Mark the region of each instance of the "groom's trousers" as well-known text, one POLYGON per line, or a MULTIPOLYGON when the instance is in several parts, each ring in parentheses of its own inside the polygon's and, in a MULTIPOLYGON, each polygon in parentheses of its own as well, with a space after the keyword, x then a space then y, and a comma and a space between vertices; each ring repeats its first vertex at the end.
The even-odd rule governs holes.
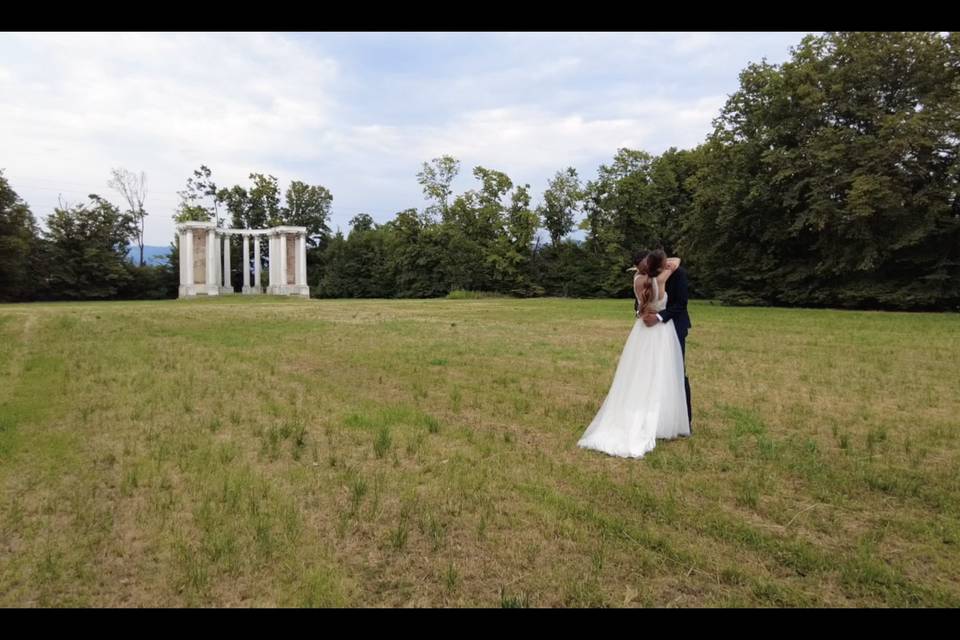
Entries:
POLYGON ((685 359, 685 344, 686 334, 682 335, 678 334, 681 349, 684 367, 684 382, 687 408, 688 418, 690 422, 690 432, 692 435, 692 422, 691 399, 689 380, 686 374, 685 359))

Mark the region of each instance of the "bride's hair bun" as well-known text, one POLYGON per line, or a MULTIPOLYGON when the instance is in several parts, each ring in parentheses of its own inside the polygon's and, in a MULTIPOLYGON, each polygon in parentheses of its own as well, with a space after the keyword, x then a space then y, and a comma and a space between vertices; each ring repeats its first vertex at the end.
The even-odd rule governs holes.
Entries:
POLYGON ((666 254, 662 249, 658 249, 649 253, 645 258, 646 272, 649 277, 654 278, 658 276, 662 271, 666 261, 666 254))

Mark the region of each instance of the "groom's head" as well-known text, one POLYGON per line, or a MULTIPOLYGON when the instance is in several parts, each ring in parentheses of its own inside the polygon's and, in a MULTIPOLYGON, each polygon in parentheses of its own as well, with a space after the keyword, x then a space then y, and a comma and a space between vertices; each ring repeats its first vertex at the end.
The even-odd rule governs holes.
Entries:
POLYGON ((640 250, 633 253, 632 263, 635 268, 640 269, 641 265, 647 256, 650 252, 647 250, 640 250))

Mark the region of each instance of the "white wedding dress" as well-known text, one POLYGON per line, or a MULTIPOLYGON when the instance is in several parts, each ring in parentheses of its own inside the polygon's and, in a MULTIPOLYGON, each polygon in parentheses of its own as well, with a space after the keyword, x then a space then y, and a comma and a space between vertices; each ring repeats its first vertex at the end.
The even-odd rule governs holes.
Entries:
MULTIPOLYGON (((690 434, 684 383, 684 363, 678 338, 671 320, 648 327, 638 317, 624 347, 610 390, 599 411, 578 443, 579 447, 596 450, 618 457, 641 457, 656 447, 656 438, 669 439, 690 434)), ((657 312, 666 308, 667 296, 659 299, 658 284, 655 278, 652 282, 657 312)))

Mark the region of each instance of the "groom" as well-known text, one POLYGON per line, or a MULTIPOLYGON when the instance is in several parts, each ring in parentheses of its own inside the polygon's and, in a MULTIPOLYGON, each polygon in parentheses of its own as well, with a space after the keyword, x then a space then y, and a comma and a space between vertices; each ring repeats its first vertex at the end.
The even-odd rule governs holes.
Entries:
MULTIPOLYGON (((685 340, 692 325, 687 309, 688 297, 688 283, 686 271, 682 265, 670 276, 666 284, 667 304, 666 308, 658 313, 648 313, 643 316, 643 321, 646 326, 650 327, 662 322, 673 320, 673 325, 678 337, 684 361, 684 380, 688 417, 691 422, 690 432, 692 435, 692 423, 691 400, 689 381, 685 369, 685 340)), ((638 303, 635 298, 634 305, 636 311, 638 303)))

